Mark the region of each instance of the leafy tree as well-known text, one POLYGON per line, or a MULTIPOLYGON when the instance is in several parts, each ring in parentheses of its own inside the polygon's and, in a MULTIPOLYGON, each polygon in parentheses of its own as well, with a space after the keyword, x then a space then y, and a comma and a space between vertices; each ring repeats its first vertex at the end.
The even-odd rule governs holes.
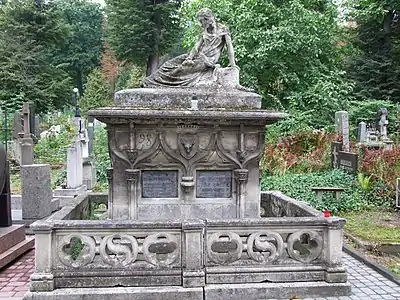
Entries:
POLYGON ((386 0, 382 1, 364 0, 349 0, 347 3, 350 12, 349 17, 357 25, 352 29, 355 33, 355 39, 353 43, 357 51, 347 59, 346 65, 350 78, 356 81, 355 94, 359 100, 376 99, 399 101, 400 97, 400 25, 399 21, 400 13, 400 1, 386 0))
POLYGON ((89 74, 87 83, 85 86, 85 93, 83 97, 79 101, 79 106, 83 114, 86 114, 89 109, 100 107, 107 106, 112 103, 112 99, 110 91, 111 90, 110 86, 102 77, 102 75, 99 69, 95 69, 89 74))
MULTIPOLYGON (((286 109, 294 107, 301 111, 310 110, 310 121, 313 126, 320 127, 333 122, 334 110, 346 108, 352 87, 347 81, 341 69, 340 62, 340 50, 337 45, 341 37, 341 31, 338 25, 338 9, 329 1, 307 0, 192 0, 184 3, 181 15, 182 26, 196 24, 195 15, 196 11, 203 7, 209 7, 215 12, 218 19, 229 27, 231 31, 237 62, 241 69, 241 80, 243 84, 254 88, 263 95, 264 106, 286 109)), ((187 28, 184 37, 184 43, 188 49, 193 45, 197 35, 196 28, 187 28)))
POLYGON ((88 74, 95 68, 99 66, 102 50, 102 31, 103 15, 100 5, 89 0, 58 0, 57 5, 62 10, 64 20, 69 26, 71 32, 68 36, 66 45, 58 55, 59 61, 65 64, 67 71, 73 79, 81 94, 83 93, 83 85, 88 74))
POLYGON ((0 80, 2 84, 0 88, 0 99, 2 106, 6 106, 11 110, 19 108, 22 102, 28 101, 36 106, 36 111, 43 112, 53 107, 60 107, 69 101, 69 77, 53 58, 53 53, 58 51, 63 45, 68 34, 68 29, 62 19, 59 11, 54 3, 36 0, 23 0, 19 1, 9 1, 0 7, 0 80))
POLYGON ((159 62, 159 57, 174 45, 179 34, 178 10, 181 0, 106 0, 108 21, 107 27, 108 31, 108 41, 110 45, 114 50, 118 59, 122 61, 127 61, 141 67, 147 63, 147 76, 157 69, 159 62))

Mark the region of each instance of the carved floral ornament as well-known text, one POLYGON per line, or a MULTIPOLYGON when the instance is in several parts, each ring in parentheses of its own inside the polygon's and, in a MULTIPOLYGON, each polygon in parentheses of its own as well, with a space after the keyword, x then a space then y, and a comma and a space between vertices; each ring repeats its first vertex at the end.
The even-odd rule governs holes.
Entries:
POLYGON ((113 163, 117 160, 124 163, 127 169, 134 169, 139 168, 141 164, 145 164, 151 162, 154 157, 161 153, 172 163, 176 163, 182 166, 185 171, 185 176, 193 176, 193 171, 197 163, 206 163, 215 152, 223 164, 228 163, 238 169, 246 169, 249 164, 256 160, 259 160, 262 154, 263 142, 263 132, 256 134, 251 132, 248 136, 255 140, 255 146, 248 148, 244 147, 245 134, 242 126, 238 136, 239 148, 233 151, 225 148, 222 142, 223 138, 223 132, 217 125, 212 132, 207 131, 208 141, 204 144, 200 145, 199 137, 200 131, 198 125, 183 125, 177 127, 177 149, 172 149, 166 139, 166 130, 161 128, 138 132, 133 126, 130 132, 126 131, 118 131, 112 127, 108 127, 109 135, 109 147, 111 156, 113 163), (129 139, 128 144, 118 144, 117 134, 124 134, 128 133, 129 139))
POLYGON ((62 238, 59 244, 57 253, 60 260, 66 267, 78 268, 86 266, 94 262, 97 252, 102 262, 113 267, 126 267, 137 261, 138 255, 141 252, 145 261, 150 264, 162 268, 172 268, 180 256, 180 245, 176 236, 168 233, 159 233, 147 236, 143 241, 141 246, 136 238, 128 234, 114 234, 105 236, 100 242, 97 250, 95 239, 90 236, 79 234, 69 235, 62 238))
POLYGON ((288 236, 286 244, 279 233, 271 231, 262 231, 250 234, 245 243, 238 234, 231 232, 220 232, 210 235, 207 242, 207 253, 210 260, 216 264, 227 265, 232 263, 241 259, 245 249, 249 258, 258 263, 271 263, 283 257, 285 249, 290 258, 303 263, 310 263, 319 257, 322 252, 323 241, 321 235, 313 231, 305 230, 292 233, 288 236))

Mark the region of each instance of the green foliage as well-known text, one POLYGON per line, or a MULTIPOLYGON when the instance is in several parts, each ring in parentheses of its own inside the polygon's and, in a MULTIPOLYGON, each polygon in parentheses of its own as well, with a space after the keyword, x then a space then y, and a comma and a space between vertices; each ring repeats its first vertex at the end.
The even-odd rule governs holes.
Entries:
POLYGON ((64 68, 73 79, 81 94, 83 91, 83 84, 90 72, 95 68, 99 66, 99 62, 102 51, 102 31, 103 15, 99 4, 88 0, 57 0, 57 5, 62 12, 63 21, 68 25, 70 32, 67 38, 67 42, 60 52, 57 56, 58 61, 64 65, 64 68))
POLYGON ((346 65, 348 73, 351 79, 355 80, 356 84, 354 91, 357 98, 362 100, 375 99, 398 101, 400 94, 399 82, 400 70, 400 31, 398 15, 399 11, 400 1, 385 0, 381 1, 369 0, 348 0, 348 5, 350 13, 350 18, 356 22, 357 26, 352 29, 355 33, 355 39, 351 41, 357 51, 347 59, 346 65))
POLYGON ((109 84, 103 79, 101 73, 99 69, 95 69, 89 74, 87 83, 85 86, 85 93, 83 97, 79 99, 79 106, 83 114, 86 114, 88 110, 94 108, 108 106, 113 103, 111 92, 111 88, 109 84))
POLYGON ((229 27, 231 31, 238 65, 241 67, 241 80, 244 85, 254 88, 263 95, 263 107, 283 108, 290 109, 295 102, 296 109, 302 112, 310 111, 310 122, 314 128, 319 128, 333 122, 334 111, 346 108, 351 94, 352 86, 346 79, 340 68, 340 52, 337 46, 341 33, 337 23, 337 8, 330 2, 295 0, 285 1, 245 0, 241 1, 227 0, 222 1, 208 0, 196 0, 185 2, 182 9, 181 22, 187 28, 184 37, 184 43, 188 48, 193 45, 196 29, 189 27, 196 22, 194 18, 196 10, 207 5, 216 13, 218 19, 229 27))
POLYGON ((359 211, 371 207, 383 205, 391 205, 387 198, 378 198, 377 196, 381 190, 381 186, 377 185, 367 192, 359 188, 355 181, 353 176, 346 173, 340 170, 332 170, 326 172, 303 174, 287 174, 283 176, 264 176, 261 185, 263 190, 278 190, 298 200, 307 202, 315 208, 320 211, 327 209, 335 214, 346 211, 359 211), (315 193, 311 191, 311 187, 339 187, 344 188, 344 192, 342 192, 339 200, 337 200, 329 193, 324 193, 321 201, 317 200, 315 193))
POLYGON ((68 92, 70 84, 69 77, 54 57, 54 53, 58 52, 65 44, 69 31, 68 26, 64 23, 60 11, 53 2, 26 0, 20 1, 10 1, 0 7, 0 105, 13 110, 19 109, 21 102, 29 102, 36 105, 36 112, 43 112, 55 107, 60 107, 69 101, 70 97, 68 92))
POLYGON ((144 68, 135 66, 136 65, 130 65, 132 66, 127 66, 123 69, 121 70, 119 75, 117 79, 115 90, 118 91, 124 89, 139 88, 144 77, 146 72, 145 72, 144 68))
POLYGON ((146 62, 149 64, 153 61, 158 61, 158 57, 163 54, 174 45, 179 34, 179 23, 177 19, 177 10, 181 1, 175 0, 164 1, 130 0, 106 0, 107 8, 108 24, 107 28, 109 44, 114 50, 118 59, 122 61, 127 61, 133 63, 138 66, 144 66, 146 62))
POLYGON ((394 136, 399 133, 399 120, 397 119, 400 114, 400 103, 395 103, 390 101, 378 100, 371 100, 367 101, 352 101, 349 110, 349 123, 354 125, 353 129, 354 133, 356 130, 355 126, 362 121, 375 126, 377 119, 377 113, 380 108, 384 107, 388 109, 388 119, 389 123, 388 130, 389 134, 394 136))
POLYGON ((76 135, 76 131, 72 119, 70 119, 69 122, 62 124, 64 128, 59 135, 52 134, 45 138, 40 139, 38 143, 34 147, 35 158, 35 162, 40 163, 61 164, 65 162, 67 157, 67 150, 72 143, 76 135))
POLYGON ((369 190, 371 187, 371 177, 373 176, 367 176, 361 173, 358 173, 357 177, 359 186, 364 190, 369 190))
POLYGON ((108 152, 108 143, 107 132, 103 126, 95 126, 95 137, 93 147, 93 157, 95 162, 96 170, 97 181, 97 185, 94 190, 99 191, 103 191, 107 190, 108 183, 107 176, 107 169, 111 167, 110 158, 108 152))

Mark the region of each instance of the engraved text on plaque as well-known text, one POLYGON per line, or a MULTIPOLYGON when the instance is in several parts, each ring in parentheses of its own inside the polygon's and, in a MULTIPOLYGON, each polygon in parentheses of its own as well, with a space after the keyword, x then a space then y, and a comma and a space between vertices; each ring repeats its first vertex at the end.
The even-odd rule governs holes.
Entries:
POLYGON ((217 171, 211 170, 209 171, 197 171, 196 180, 196 194, 197 198, 230 198, 232 195, 232 171, 217 171))
POLYGON ((141 172, 142 184, 142 198, 178 198, 178 171, 160 171, 156 170, 152 171, 149 170, 141 172))

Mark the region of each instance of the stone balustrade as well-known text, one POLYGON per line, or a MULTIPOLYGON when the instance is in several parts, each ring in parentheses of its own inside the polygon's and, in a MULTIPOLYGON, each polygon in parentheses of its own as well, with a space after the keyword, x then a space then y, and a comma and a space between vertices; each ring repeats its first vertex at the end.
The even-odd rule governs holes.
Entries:
POLYGON ((338 218, 302 217, 285 217, 281 218, 219 220, 162 221, 152 222, 127 220, 123 221, 110 220, 104 221, 62 220, 36 221, 31 227, 36 236, 36 269, 31 278, 31 292, 45 292, 61 288, 108 287, 122 286, 139 287, 166 286, 201 287, 207 285, 226 283, 247 283, 303 281, 347 282, 346 273, 342 265, 341 254, 344 219, 338 218))

